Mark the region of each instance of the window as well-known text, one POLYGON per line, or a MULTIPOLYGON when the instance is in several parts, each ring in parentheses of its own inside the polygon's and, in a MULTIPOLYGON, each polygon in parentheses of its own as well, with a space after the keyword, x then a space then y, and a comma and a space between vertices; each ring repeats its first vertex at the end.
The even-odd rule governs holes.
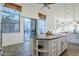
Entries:
POLYGON ((43 19, 39 20, 38 21, 38 30, 39 34, 44 33, 45 33, 45 20, 41 20, 43 19))
POLYGON ((38 16, 39 16, 39 20, 37 20, 38 24, 38 36, 40 34, 44 34, 45 32, 45 25, 46 19, 46 15, 45 15, 41 13, 39 13, 38 16))
POLYGON ((2 32, 4 33, 13 32, 19 32, 20 30, 20 15, 19 11, 18 11, 4 7, 3 13, 1 14, 3 14, 2 21, 2 30, 3 28, 2 32))

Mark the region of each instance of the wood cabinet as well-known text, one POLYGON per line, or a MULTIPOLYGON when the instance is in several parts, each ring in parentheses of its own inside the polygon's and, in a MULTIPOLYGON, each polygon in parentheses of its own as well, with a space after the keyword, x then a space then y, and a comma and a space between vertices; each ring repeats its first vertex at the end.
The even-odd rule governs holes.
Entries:
POLYGON ((51 40, 53 41, 49 41, 49 46, 50 52, 49 50, 49 55, 54 56, 58 55, 57 54, 57 40, 51 40))
POLYGON ((62 49, 62 53, 66 48, 67 50, 67 48, 68 43, 67 42, 66 37, 62 37, 61 43, 62 49))
POLYGON ((62 37, 56 38, 49 40, 51 39, 46 40, 38 39, 34 39, 33 44, 33 55, 35 56, 58 56, 59 55, 67 49, 67 44, 66 37, 64 36, 62 37), (38 46, 39 45, 43 46, 43 48, 39 49, 38 46), (40 52, 40 55, 39 54, 40 52))
POLYGON ((62 43, 61 38, 59 38, 57 42, 58 54, 59 56, 62 52, 62 46, 61 41, 62 43))

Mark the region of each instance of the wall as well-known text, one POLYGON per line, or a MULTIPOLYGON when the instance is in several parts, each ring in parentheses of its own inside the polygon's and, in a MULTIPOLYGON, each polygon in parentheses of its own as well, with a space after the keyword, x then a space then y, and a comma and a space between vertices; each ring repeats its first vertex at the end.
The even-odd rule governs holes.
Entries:
MULTIPOLYGON (((50 31, 56 30, 56 20, 59 20, 59 22, 65 21, 69 21, 73 20, 73 4, 68 4, 70 3, 66 4, 62 4, 58 3, 59 4, 54 4, 50 5, 51 9, 47 10, 40 10, 41 6, 42 7, 44 6, 40 4, 30 4, 26 3, 28 4, 20 4, 18 5, 22 5, 22 9, 21 16, 27 16, 28 17, 32 18, 39 19, 38 16, 39 11, 40 12, 46 15, 47 15, 46 23, 45 30, 46 32, 50 30, 52 30, 50 31)), ((21 19, 21 25, 20 23, 21 27, 20 25, 21 30, 20 28, 20 33, 7 33, 3 34, 3 46, 9 45, 13 44, 20 43, 24 42, 23 26, 24 25, 23 21, 24 23, 24 18, 22 17, 21 17, 20 21, 21 19)), ((75 12, 74 17, 75 15, 75 20, 77 20, 78 22, 79 18, 79 4, 75 4, 75 8, 74 6, 75 10, 75 12)))
MULTIPOLYGON (((56 20, 60 21, 59 22, 59 23, 64 21, 65 22, 74 20, 73 19, 73 4, 69 3, 65 4, 60 3, 62 4, 59 3, 58 4, 54 4, 50 6, 51 8, 49 12, 48 13, 49 17, 48 15, 48 19, 46 23, 46 31, 51 30, 51 31, 58 29, 56 27, 58 26, 56 26, 57 22, 56 20)), ((74 9, 75 7, 75 14, 76 12, 77 14, 76 13, 77 16, 74 17, 77 17, 78 19, 77 20, 79 19, 78 17, 78 15, 77 15, 78 13, 79 15, 79 10, 78 12, 79 7, 78 9, 79 4, 75 4, 74 7, 75 5, 74 9)), ((76 18, 75 19, 76 21, 76 18)), ((56 32, 57 31, 55 31, 55 32, 56 32)))
POLYGON ((11 44, 16 44, 24 42, 23 35, 23 18, 21 16, 20 21, 20 32, 16 33, 3 33, 2 36, 2 46, 13 45, 11 44))
MULTIPOLYGON (((74 5, 70 3, 67 3, 67 4, 54 4, 54 5, 51 5, 52 9, 49 11, 49 13, 48 13, 48 20, 46 21, 46 31, 49 31, 49 30, 53 32, 53 30, 56 30, 56 23, 57 23, 56 20, 59 20, 59 22, 65 21, 64 22, 69 22, 69 21, 72 22, 73 20, 75 20, 75 21, 79 21, 79 4, 74 4, 74 5), (73 16, 74 16, 74 19, 73 19, 73 16)), ((70 37, 66 39, 68 40, 68 42, 72 43, 79 44, 79 41, 78 38, 77 38, 79 34, 71 34, 71 40, 70 37), (75 39, 73 39, 74 37, 75 39), (74 35, 72 36, 72 35, 74 35)), ((67 30, 70 30, 67 28, 67 30)), ((72 28, 70 29, 71 30, 72 28)), ((58 30, 58 29, 57 29, 58 30)), ((66 30, 66 29, 65 30, 66 30)), ((56 32, 56 31, 55 31, 56 32)), ((68 35, 69 36, 69 35, 68 35)))
POLYGON ((39 9, 43 6, 39 4, 30 3, 26 3, 28 4, 19 4, 23 6, 22 10, 22 12, 23 10, 22 15, 25 16, 32 18, 39 19, 38 16, 39 11, 40 13, 47 14, 46 11, 42 10, 39 9))
POLYGON ((46 31, 51 30, 51 31, 56 30, 56 22, 57 24, 56 20, 59 20, 59 22, 63 22, 61 21, 67 22, 68 20, 68 22, 73 20, 79 21, 79 4, 74 4, 74 6, 73 8, 73 4, 71 3, 64 3, 66 4, 60 3, 62 4, 59 3, 57 4, 50 5, 51 8, 48 13, 48 18, 46 22, 46 31), (74 8, 74 10, 72 9, 74 8), (73 18, 74 15, 74 19, 73 18))
POLYGON ((24 32, 23 34, 24 27, 23 29, 24 25, 24 17, 21 16, 25 16, 26 18, 26 16, 32 18, 38 19, 38 13, 40 12, 45 14, 45 11, 40 11, 40 7, 42 7, 38 4, 20 4, 18 5, 22 5, 22 10, 20 20, 20 32, 18 33, 3 33, 2 38, 2 46, 13 45, 11 44, 16 44, 24 42, 24 32))

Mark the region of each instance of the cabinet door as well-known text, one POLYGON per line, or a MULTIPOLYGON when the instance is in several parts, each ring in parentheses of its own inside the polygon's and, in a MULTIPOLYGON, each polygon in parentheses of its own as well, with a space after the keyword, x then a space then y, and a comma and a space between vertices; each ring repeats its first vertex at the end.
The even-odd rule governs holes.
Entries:
POLYGON ((67 42, 66 37, 62 37, 61 46, 62 44, 62 52, 67 49, 67 42))
POLYGON ((58 39, 58 45, 57 43, 58 47, 58 55, 60 55, 62 51, 61 46, 61 38, 58 39))
POLYGON ((51 44, 52 43, 50 50, 51 48, 51 52, 50 52, 52 56, 57 56, 57 40, 52 40, 51 44))
POLYGON ((68 37, 64 37, 63 44, 64 45, 63 50, 66 50, 68 47, 67 39, 66 38, 68 37))

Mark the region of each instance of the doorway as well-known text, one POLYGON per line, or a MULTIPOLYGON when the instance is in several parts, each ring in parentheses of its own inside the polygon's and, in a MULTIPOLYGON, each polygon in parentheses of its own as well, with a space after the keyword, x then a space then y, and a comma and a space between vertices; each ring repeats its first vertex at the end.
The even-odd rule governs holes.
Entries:
POLYGON ((26 42, 30 40, 31 32, 31 19, 29 18, 25 18, 24 23, 24 42, 26 42))
POLYGON ((24 49, 27 50, 27 52, 26 50, 27 55, 31 55, 31 46, 30 48, 31 43, 31 39, 36 36, 36 29, 37 25, 36 27, 37 23, 36 25, 36 19, 29 18, 25 17, 24 20, 24 49))
POLYGON ((30 57, 30 43, 31 31, 31 19, 26 17, 24 19, 24 44, 23 48, 24 46, 24 51, 26 51, 28 57, 29 55, 30 57))

